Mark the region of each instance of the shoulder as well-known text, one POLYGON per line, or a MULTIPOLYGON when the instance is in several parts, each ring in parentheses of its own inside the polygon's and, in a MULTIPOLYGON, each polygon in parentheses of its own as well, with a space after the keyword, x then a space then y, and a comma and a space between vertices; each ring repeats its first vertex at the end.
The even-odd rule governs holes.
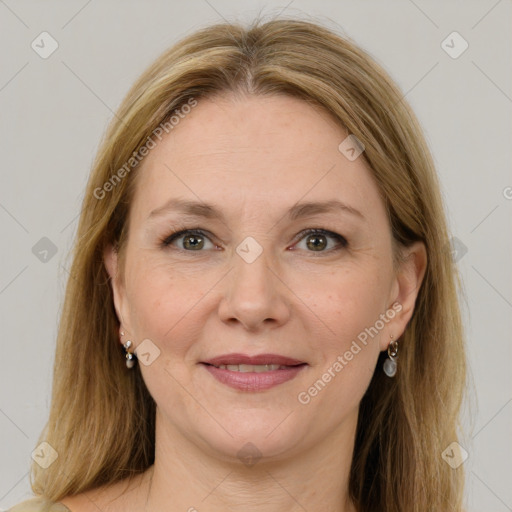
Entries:
MULTIPOLYGON (((6 511, 8 512, 84 512, 115 511, 138 510, 143 509, 146 493, 141 493, 141 486, 145 478, 147 478, 146 472, 144 472, 119 481, 75 494, 66 496, 57 503, 40 496, 35 497, 18 504, 6 511)), ((142 489, 146 489, 145 485, 142 489)))
POLYGON ((33 498, 20 503, 9 509, 7 512, 72 512, 67 507, 59 503, 55 503, 48 500, 44 498, 38 497, 37 498, 33 498))

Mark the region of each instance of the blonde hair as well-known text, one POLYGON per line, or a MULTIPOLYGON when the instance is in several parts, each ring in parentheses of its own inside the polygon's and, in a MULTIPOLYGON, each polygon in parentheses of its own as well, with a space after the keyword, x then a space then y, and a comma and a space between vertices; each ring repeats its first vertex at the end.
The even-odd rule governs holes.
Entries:
POLYGON ((350 493, 360 512, 461 511, 464 475, 461 468, 454 470, 440 457, 443 450, 458 437, 460 408, 465 386, 465 358, 462 326, 457 295, 459 280, 451 255, 445 217, 433 161, 417 120, 397 86, 373 59, 349 40, 317 24, 300 20, 277 19, 264 23, 258 19, 249 27, 227 23, 207 27, 189 36, 162 54, 133 85, 112 121, 93 166, 84 199, 58 334, 50 417, 41 439, 51 444, 61 456, 47 470, 33 464, 33 491, 55 501, 144 471, 154 462, 155 406, 138 369, 127 371, 118 338, 119 324, 113 304, 112 290, 103 260, 103 247, 112 242, 122 256, 127 234, 127 219, 139 162, 125 166, 159 127, 184 105, 220 92, 242 92, 255 95, 288 94, 323 108, 365 145, 364 156, 382 193, 397 248, 421 240, 427 248, 428 264, 413 315, 400 342, 399 374, 391 380, 380 370, 382 358, 361 404, 350 478, 350 493), (113 182, 113 176, 124 166, 123 178, 113 182))

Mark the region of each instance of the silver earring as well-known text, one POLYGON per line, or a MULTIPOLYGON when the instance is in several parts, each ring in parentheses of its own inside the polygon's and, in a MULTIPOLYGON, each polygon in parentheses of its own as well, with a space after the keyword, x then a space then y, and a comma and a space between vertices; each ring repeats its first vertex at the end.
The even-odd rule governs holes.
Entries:
POLYGON ((391 340, 388 346, 388 358, 384 361, 383 368, 384 372, 387 376, 391 378, 395 376, 397 371, 398 347, 398 342, 393 339, 393 335, 391 335, 391 340))
POLYGON ((127 368, 132 369, 135 363, 135 356, 131 351, 130 353, 128 349, 131 347, 132 343, 131 341, 127 341, 127 342, 123 344, 124 350, 125 348, 126 358, 126 364, 127 368))
MULTIPOLYGON (((125 350, 126 364, 127 368, 131 369, 134 366, 136 358, 135 354, 129 351, 129 349, 132 345, 132 342, 129 340, 123 344, 124 352, 125 350)), ((125 334, 122 330, 120 333, 121 337, 125 334)))

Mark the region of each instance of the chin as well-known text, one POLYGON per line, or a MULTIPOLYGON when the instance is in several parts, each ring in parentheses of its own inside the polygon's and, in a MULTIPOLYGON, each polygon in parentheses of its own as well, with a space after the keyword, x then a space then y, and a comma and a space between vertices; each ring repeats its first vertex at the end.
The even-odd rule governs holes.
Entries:
POLYGON ((293 455, 301 450, 300 441, 305 438, 306 432, 301 431, 305 428, 294 423, 285 417, 290 413, 282 413, 278 415, 268 409, 264 412, 260 409, 252 411, 246 410, 238 415, 226 416, 218 419, 224 425, 229 434, 220 427, 213 429, 206 425, 204 431, 198 433, 204 443, 208 445, 212 455, 232 462, 237 459, 245 463, 245 458, 251 459, 273 459, 278 460, 293 455))

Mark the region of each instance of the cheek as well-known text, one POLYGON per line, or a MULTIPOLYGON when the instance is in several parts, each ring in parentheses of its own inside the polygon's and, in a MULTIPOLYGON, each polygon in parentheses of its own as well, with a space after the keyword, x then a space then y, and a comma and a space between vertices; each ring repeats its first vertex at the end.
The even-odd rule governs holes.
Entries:
POLYGON ((380 350, 379 341, 381 336, 386 336, 385 323, 381 320, 381 314, 386 314, 389 282, 384 265, 367 266, 363 269, 355 267, 315 278, 315 287, 308 286, 303 288, 306 303, 312 305, 311 309, 321 321, 317 322, 318 332, 313 335, 314 352, 317 356, 308 388, 304 390, 317 407, 321 406, 338 420, 347 410, 357 406, 368 386, 374 372, 380 350))
POLYGON ((347 341, 356 337, 361 332, 375 324, 380 314, 385 313, 387 306, 389 284, 384 270, 368 266, 364 269, 356 268, 348 269, 323 275, 316 275, 313 280, 301 285, 302 291, 297 294, 304 297, 304 301, 318 317, 330 335, 328 337, 334 345, 339 345, 339 340, 347 341))
POLYGON ((316 360, 309 378, 297 397, 300 404, 307 404, 309 413, 320 416, 326 424, 340 424, 349 412, 356 410, 374 374, 380 350, 379 343, 381 331, 374 330, 374 326, 383 310, 381 306, 382 300, 373 287, 373 293, 364 293, 359 287, 358 294, 353 294, 340 292, 328 294, 323 307, 319 307, 319 314, 329 329, 324 329, 312 338, 315 346, 310 352, 316 354, 316 360))
POLYGON ((208 292, 218 279, 209 278, 207 274, 203 273, 199 276, 193 276, 172 270, 168 266, 146 259, 140 259, 133 267, 127 286, 128 301, 130 306, 130 320, 136 339, 141 340, 147 338, 151 339, 159 348, 164 349, 164 354, 184 354, 192 344, 193 337, 199 338, 201 326, 198 316, 204 308, 205 300, 208 292))

